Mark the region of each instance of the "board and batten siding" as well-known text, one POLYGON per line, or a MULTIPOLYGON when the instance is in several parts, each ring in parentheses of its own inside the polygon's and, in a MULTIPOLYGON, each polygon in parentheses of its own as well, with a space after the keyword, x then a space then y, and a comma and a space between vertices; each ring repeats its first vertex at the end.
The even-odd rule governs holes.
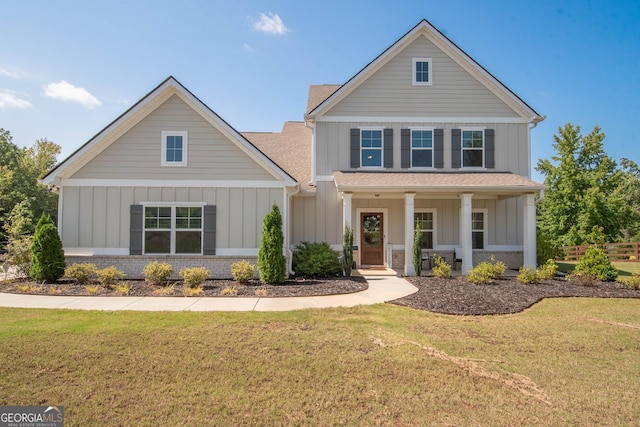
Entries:
POLYGON ((110 179, 178 179, 203 180, 274 180, 276 179, 175 94, 157 108, 73 175, 71 178, 110 179), (187 157, 188 165, 184 167, 161 167, 161 136, 163 131, 188 131, 188 150, 187 157))
POLYGON ((451 130, 455 128, 468 127, 474 127, 494 129, 495 135, 495 167, 491 170, 500 171, 509 171, 525 177, 530 177, 528 125, 521 123, 494 123, 490 122, 462 123, 443 123, 431 122, 407 123, 371 122, 316 122, 316 172, 317 176, 330 175, 337 170, 351 170, 350 159, 350 129, 365 126, 377 126, 393 129, 393 168, 385 168, 390 171, 407 171, 411 169, 401 169, 401 129, 424 126, 443 129, 443 153, 444 167, 436 171, 459 171, 464 169, 452 169, 452 143, 451 130))
POLYGON ((269 212, 274 202, 282 209, 284 190, 280 188, 245 188, 227 187, 221 188, 199 187, 173 187, 169 188, 153 187, 88 187, 65 186, 62 201, 62 222, 61 227, 63 248, 112 248, 129 249, 130 205, 145 202, 187 202, 204 203, 216 206, 217 215, 216 224, 216 248, 244 248, 253 249, 259 247, 264 216, 269 212))
POLYGON ((424 36, 420 36, 354 90, 344 99, 324 114, 328 116, 374 116, 475 117, 518 117, 517 113, 424 36), (432 86, 413 86, 412 79, 412 58, 432 58, 432 86))

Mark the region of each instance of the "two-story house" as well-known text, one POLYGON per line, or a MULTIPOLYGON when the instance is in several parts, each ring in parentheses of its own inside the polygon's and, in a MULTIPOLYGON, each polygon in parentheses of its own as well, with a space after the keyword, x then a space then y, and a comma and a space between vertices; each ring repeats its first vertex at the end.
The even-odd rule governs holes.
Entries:
POLYGON ((173 264, 176 270, 183 266, 206 265, 215 277, 228 277, 230 262, 257 257, 263 217, 276 202, 283 214, 286 255, 300 241, 326 241, 339 250, 345 225, 354 228, 355 259, 358 266, 388 266, 410 275, 414 273, 410 254, 416 225, 423 233, 424 253, 442 255, 450 262, 460 258, 463 272, 493 255, 511 267, 536 264, 535 195, 545 187, 530 179, 530 131, 544 118, 424 19, 343 85, 310 86, 305 122, 287 122, 280 133, 239 133, 171 76, 50 172, 42 181, 59 187, 59 227, 65 252, 71 263, 90 255, 97 265, 117 265, 131 276, 139 276, 146 262, 159 258, 173 264))

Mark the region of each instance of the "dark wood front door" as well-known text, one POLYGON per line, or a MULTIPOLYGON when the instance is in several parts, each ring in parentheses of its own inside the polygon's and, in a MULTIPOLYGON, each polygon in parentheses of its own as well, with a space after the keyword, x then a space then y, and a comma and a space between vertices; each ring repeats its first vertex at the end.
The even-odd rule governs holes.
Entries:
POLYGON ((361 213, 361 240, 360 244, 361 252, 361 264, 366 265, 383 265, 384 261, 384 254, 383 239, 384 235, 383 224, 383 213, 361 213))

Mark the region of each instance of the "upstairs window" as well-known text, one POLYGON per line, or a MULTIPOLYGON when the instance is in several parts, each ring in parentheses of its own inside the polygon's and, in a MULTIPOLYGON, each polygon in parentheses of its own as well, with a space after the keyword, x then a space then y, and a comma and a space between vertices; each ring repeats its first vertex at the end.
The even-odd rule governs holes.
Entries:
POLYGON ((187 132, 169 131, 163 131, 161 144, 162 148, 161 163, 162 166, 187 166, 187 152, 188 134, 187 132))
POLYGON ((462 130, 462 167, 484 167, 484 130, 462 130))
POLYGON ((383 133, 381 129, 377 130, 363 130, 361 132, 361 167, 382 167, 383 153, 383 133))
POLYGON ((433 167, 433 130, 411 130, 411 168, 429 168, 433 167))
POLYGON ((413 58, 413 85, 432 85, 432 58, 413 58))

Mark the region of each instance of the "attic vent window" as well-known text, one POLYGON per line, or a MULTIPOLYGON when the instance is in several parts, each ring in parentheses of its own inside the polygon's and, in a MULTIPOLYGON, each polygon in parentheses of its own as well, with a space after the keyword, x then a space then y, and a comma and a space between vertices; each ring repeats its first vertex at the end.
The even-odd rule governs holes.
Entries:
POLYGON ((428 86, 432 85, 433 76, 432 63, 432 58, 413 58, 413 65, 412 69, 413 73, 413 86, 428 86))

